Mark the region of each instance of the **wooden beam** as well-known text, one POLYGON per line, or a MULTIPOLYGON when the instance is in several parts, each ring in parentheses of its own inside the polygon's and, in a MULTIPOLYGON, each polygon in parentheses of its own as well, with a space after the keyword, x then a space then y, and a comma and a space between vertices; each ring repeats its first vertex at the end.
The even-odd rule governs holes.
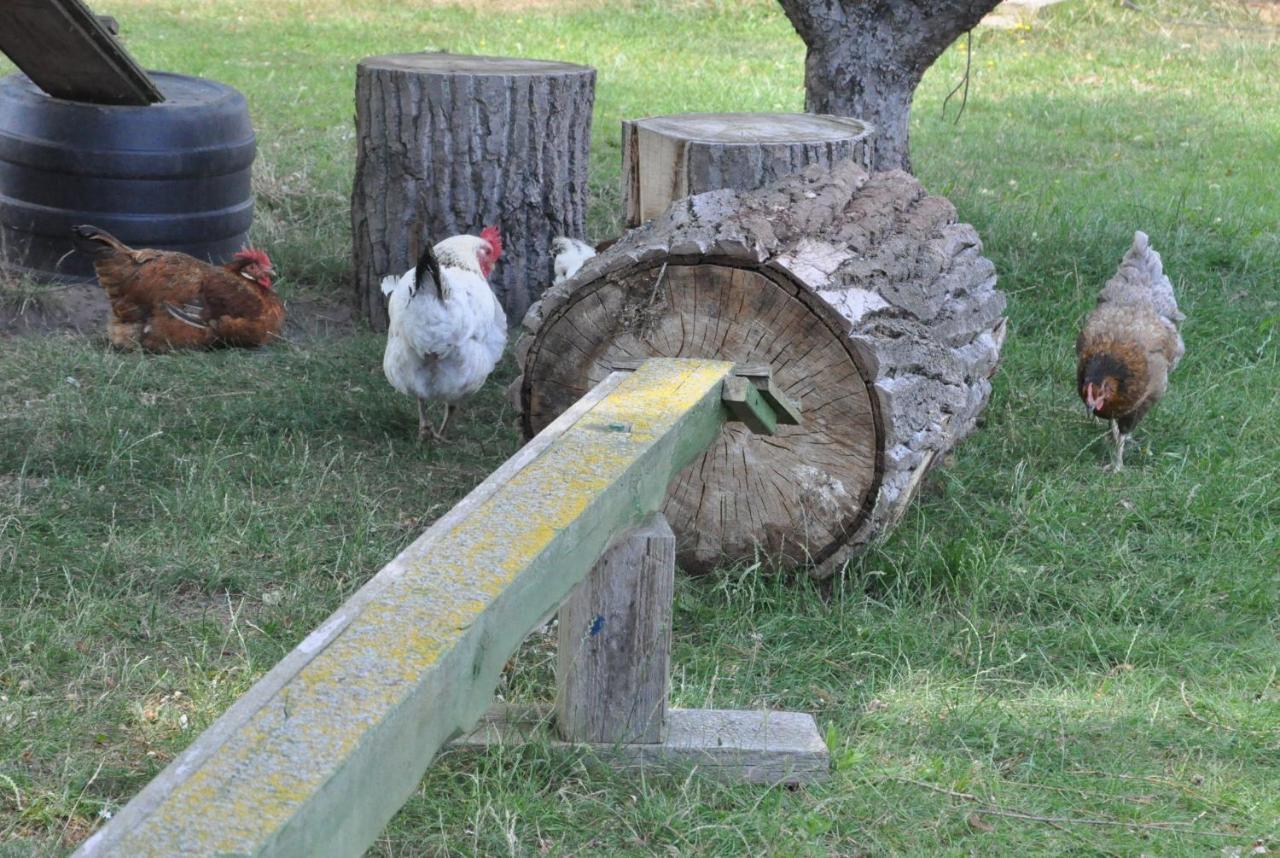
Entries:
POLYGON ((617 532, 635 526, 660 507, 671 479, 717 437, 725 417, 720 388, 733 369, 730 363, 698 360, 651 360, 634 373, 614 373, 540 434, 381 571, 264 677, 77 852, 77 856, 360 856, 416 787, 430 760, 447 740, 473 725, 490 704, 504 662, 537 621, 554 610, 589 570, 617 532))

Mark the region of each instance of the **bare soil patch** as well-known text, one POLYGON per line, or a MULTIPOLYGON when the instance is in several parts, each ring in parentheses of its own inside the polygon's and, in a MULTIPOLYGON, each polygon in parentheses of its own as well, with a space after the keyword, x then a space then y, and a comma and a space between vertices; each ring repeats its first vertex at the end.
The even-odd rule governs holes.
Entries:
MULTIPOLYGON (((30 287, 0 283, 0 336, 36 335, 56 333, 101 334, 104 330, 109 307, 106 296, 96 282, 50 287, 30 287)), ((352 307, 340 301, 305 298, 286 299, 287 318, 285 336, 290 339, 349 334, 356 328, 357 322, 352 307)))

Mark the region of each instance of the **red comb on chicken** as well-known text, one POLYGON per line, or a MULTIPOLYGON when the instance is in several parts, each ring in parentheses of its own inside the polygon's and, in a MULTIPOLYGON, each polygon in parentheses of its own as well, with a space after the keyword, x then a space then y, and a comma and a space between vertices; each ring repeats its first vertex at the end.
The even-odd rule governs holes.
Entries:
POLYGON ((492 247, 495 258, 501 255, 502 251, 502 239, 499 227, 495 225, 485 227, 481 230, 480 237, 489 242, 492 247))
POLYGON ((500 230, 495 224, 482 229, 480 235, 490 246, 492 252, 487 257, 480 260, 483 274, 487 278, 491 273, 497 261, 501 256, 503 248, 500 230))
MULTIPOLYGON (((233 259, 244 263, 239 269, 239 273, 247 279, 253 280, 266 288, 272 288, 272 280, 270 276, 275 270, 266 252, 257 248, 247 247, 233 255, 233 259)), ((232 263, 231 267, 236 267, 236 263, 232 263)))

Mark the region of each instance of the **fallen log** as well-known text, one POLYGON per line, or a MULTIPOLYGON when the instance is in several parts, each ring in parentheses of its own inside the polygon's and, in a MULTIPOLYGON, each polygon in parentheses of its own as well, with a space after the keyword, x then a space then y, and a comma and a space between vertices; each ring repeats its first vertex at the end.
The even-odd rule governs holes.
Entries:
POLYGON ((673 481, 663 510, 677 537, 679 563, 688 571, 704 571, 765 553, 791 563, 809 562, 816 575, 826 576, 894 526, 928 470, 971 430, 988 400, 1005 328, 1005 299, 974 227, 958 222, 949 201, 930 195, 905 171, 870 174, 850 160, 828 169, 819 165, 755 191, 718 190, 677 201, 661 216, 630 232, 541 299, 525 316, 516 354, 523 373, 511 387, 526 435, 532 437, 615 368, 649 356, 716 358, 744 365, 767 365, 778 388, 800 406, 800 426, 779 426, 773 435, 754 435, 739 424, 726 425, 718 440, 673 481))

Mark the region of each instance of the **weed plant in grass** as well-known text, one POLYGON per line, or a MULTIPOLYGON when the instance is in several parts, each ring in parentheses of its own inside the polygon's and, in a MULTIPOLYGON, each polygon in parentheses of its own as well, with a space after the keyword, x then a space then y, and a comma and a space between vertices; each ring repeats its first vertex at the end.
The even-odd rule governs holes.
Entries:
MULTIPOLYGON (((926 76, 915 103, 913 159, 921 179, 977 227, 1009 293, 1010 332, 985 425, 962 445, 892 537, 825 586, 760 562, 677 583, 674 704, 799 709, 815 712, 836 761, 830 782, 798 791, 724 786, 697 778, 613 776, 540 746, 441 757, 370 855, 1241 854, 1280 847, 1280 419, 1280 208, 1273 168, 1280 160, 1280 39, 1237 3, 1153 1, 1134 11, 1103 0, 1069 0, 1042 13, 1028 30, 975 32, 969 105, 958 125, 940 107, 966 66, 960 44, 926 76), (1073 390, 1073 341, 1081 320, 1139 227, 1163 255, 1185 313, 1186 354, 1166 398, 1138 428, 1130 468, 1105 476, 1105 425, 1086 419, 1073 390)), ((381 380, 379 337, 363 333, 255 351, 145 357, 108 352, 101 337, 0 340, 0 855, 65 854, 390 557, 511 453, 519 443, 501 389, 515 372, 508 363, 458 422, 456 441, 438 450, 414 444, 415 409, 381 380)), ((431 49, 558 58, 599 68, 592 174, 591 237, 617 232, 618 119, 666 112, 801 109, 804 50, 773 3, 535 3, 449 7, 350 0, 181 3, 125 0, 111 9, 143 65, 220 78, 246 91, 260 135, 257 235, 286 273, 285 296, 346 292, 354 62, 366 54, 431 49)), ((546 701, 552 689, 550 644, 536 637, 517 655, 500 691, 508 699, 546 701)))

